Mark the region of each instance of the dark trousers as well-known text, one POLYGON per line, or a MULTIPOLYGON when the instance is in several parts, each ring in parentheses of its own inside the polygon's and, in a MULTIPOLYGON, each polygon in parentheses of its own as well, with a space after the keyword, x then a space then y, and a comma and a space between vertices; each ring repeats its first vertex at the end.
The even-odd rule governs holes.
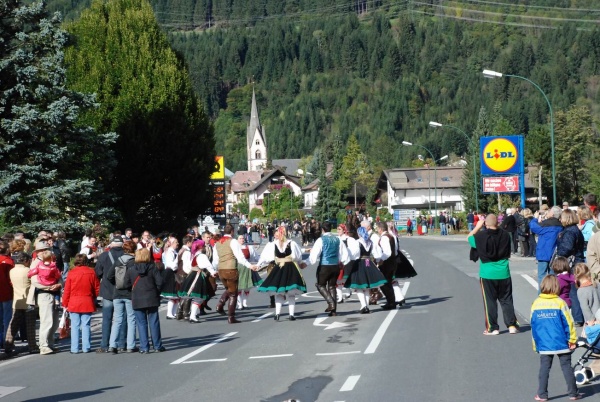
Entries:
MULTIPOLYGON (((548 398, 548 382, 550 370, 552 366, 554 355, 540 354, 540 365, 538 381, 539 382, 537 395, 541 398, 546 399, 548 398)), ((571 353, 567 353, 563 354, 558 354, 558 356, 562 371, 567 385, 569 397, 573 397, 577 395, 578 391, 574 374, 571 364, 571 353)))
POLYGON ((507 327, 512 326, 518 326, 514 309, 512 291, 512 282, 511 278, 497 280, 480 278, 480 284, 484 303, 485 321, 486 327, 488 331, 499 330, 498 319, 498 301, 502 308, 504 322, 507 327))
POLYGON ((385 261, 384 261, 380 268, 380 270, 387 282, 380 287, 382 292, 386 298, 386 305, 395 305, 396 301, 394 292, 392 284, 394 275, 396 269, 395 258, 391 257, 385 261))
POLYGON ((521 250, 521 256, 526 257, 529 255, 529 242, 528 237, 525 237, 524 240, 519 240, 519 242, 521 250))
MULTIPOLYGON (((25 323, 26 327, 26 333, 28 345, 30 351, 37 349, 36 338, 36 328, 37 310, 27 311, 23 309, 15 309, 9 327, 6 333, 5 342, 4 346, 6 350, 12 350, 14 346, 14 337, 18 331, 23 331, 20 328, 22 323, 25 323)), ((21 332, 21 336, 24 337, 25 333, 21 332)))
POLYGON ((530 234, 528 238, 529 244, 529 256, 531 257, 535 257, 536 255, 536 249, 537 245, 536 241, 535 236, 534 234, 530 234))
POLYGON ((516 234, 516 232, 508 232, 508 233, 510 237, 512 251, 513 253, 517 253, 518 247, 518 237, 516 234))
POLYGON ((328 288, 336 288, 337 279, 340 271, 339 265, 322 265, 318 267, 317 274, 317 284, 320 286, 325 287, 329 284, 328 288))
POLYGON ((136 309, 134 311, 139 337, 140 350, 148 352, 149 350, 149 345, 148 328, 150 328, 150 333, 154 349, 157 350, 163 346, 162 342, 158 311, 158 307, 148 307, 150 308, 136 309))

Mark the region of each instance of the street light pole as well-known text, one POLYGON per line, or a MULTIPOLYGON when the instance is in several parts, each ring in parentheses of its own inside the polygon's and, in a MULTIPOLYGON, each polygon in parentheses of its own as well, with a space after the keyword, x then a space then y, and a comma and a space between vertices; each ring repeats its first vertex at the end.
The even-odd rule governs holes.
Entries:
MULTIPOLYGON (((505 74, 491 70, 483 70, 484 77, 489 78, 503 77, 503 76, 516 78, 524 80, 528 82, 534 86, 543 96, 547 103, 549 109, 550 117, 551 150, 552 177, 553 197, 554 205, 557 205, 556 184, 555 154, 555 140, 554 135, 553 114, 553 110, 550 102, 547 96, 543 90, 534 82, 527 78, 521 76, 509 74, 505 74)), ((540 196, 541 199, 541 193, 540 196)))
POLYGON ((457 127, 447 124, 442 124, 434 121, 430 121, 429 124, 432 127, 442 127, 446 126, 452 128, 456 130, 465 136, 472 146, 473 148, 473 165, 474 185, 475 207, 475 211, 479 211, 478 202, 478 185, 476 167, 476 158, 477 154, 476 150, 477 150, 475 142, 468 136, 466 132, 457 127))
MULTIPOLYGON (((401 145, 408 146, 417 146, 422 148, 427 151, 430 155, 434 164, 434 197, 435 197, 434 201, 435 209, 434 217, 435 226, 437 226, 437 213, 438 215, 437 208, 437 167, 436 160, 432 152, 427 148, 421 145, 412 143, 407 141, 403 141, 401 145)), ((447 158, 447 156, 445 156, 443 159, 447 158)))

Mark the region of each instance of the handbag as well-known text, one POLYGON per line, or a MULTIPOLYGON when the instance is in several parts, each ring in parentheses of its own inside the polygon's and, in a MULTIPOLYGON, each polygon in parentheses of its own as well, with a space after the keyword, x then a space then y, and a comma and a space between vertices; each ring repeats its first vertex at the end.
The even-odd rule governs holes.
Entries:
POLYGON ((59 324, 59 339, 64 339, 70 336, 70 332, 71 322, 69 314, 67 310, 65 309, 61 317, 59 324))

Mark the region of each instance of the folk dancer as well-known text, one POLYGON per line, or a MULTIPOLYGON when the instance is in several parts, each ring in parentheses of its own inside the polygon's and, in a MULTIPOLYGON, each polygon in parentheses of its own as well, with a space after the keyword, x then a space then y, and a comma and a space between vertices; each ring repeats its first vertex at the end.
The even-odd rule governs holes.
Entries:
POLYGON ((350 260, 346 246, 340 240, 338 237, 331 234, 331 223, 327 222, 323 222, 321 226, 322 234, 315 242, 313 247, 310 252, 309 259, 311 265, 319 262, 319 266, 317 270, 317 289, 327 302, 328 306, 325 312, 329 312, 329 316, 335 316, 337 308, 336 286, 337 278, 339 274, 339 265, 340 261, 344 265, 348 264, 350 260))
POLYGON ((199 323, 198 317, 200 308, 208 297, 208 287, 211 286, 207 281, 205 271, 208 270, 212 276, 216 276, 216 272, 205 253, 205 244, 203 240, 195 240, 192 244, 190 263, 191 270, 189 275, 183 281, 179 295, 182 300, 179 304, 189 304, 190 308, 189 323, 199 323))
POLYGON ((376 261, 380 270, 387 282, 381 286, 381 290, 386 298, 386 304, 382 305, 382 309, 387 310, 396 309, 396 304, 394 292, 392 285, 394 275, 396 268, 396 250, 394 238, 388 233, 386 223, 382 222, 376 222, 376 228, 379 235, 379 246, 381 249, 381 255, 376 261))
POLYGON ((267 245, 261 254, 257 265, 260 266, 267 262, 275 260, 275 265, 265 280, 258 288, 258 292, 268 292, 275 296, 275 321, 279 321, 282 305, 287 297, 289 312, 289 320, 295 321, 295 295, 302 293, 306 293, 306 285, 300 270, 307 266, 302 260, 302 252, 297 243, 286 238, 286 228, 283 226, 279 226, 274 234, 275 240, 267 245))
POLYGON ((377 288, 386 283, 386 279, 377 267, 374 261, 381 256, 381 249, 370 240, 367 230, 362 226, 358 228, 358 241, 351 237, 348 240, 348 248, 350 255, 351 261, 346 267, 347 276, 345 284, 347 288, 354 289, 361 305, 360 314, 369 314, 368 302, 371 289, 377 288))
MULTIPOLYGON (((396 304, 401 307, 405 304, 405 299, 396 274, 396 269, 393 276, 392 286, 394 293, 396 304)), ((388 232, 393 239, 395 247, 395 255, 398 256, 398 254, 402 252, 399 245, 399 235, 394 223, 390 221, 391 222, 387 222, 388 232)))
POLYGON ((222 315, 226 315, 224 308, 225 303, 229 300, 228 312, 227 312, 229 324, 240 323, 235 317, 235 310, 237 302, 238 283, 239 275, 238 277, 237 263, 241 264, 248 268, 254 269, 257 267, 251 264, 243 255, 239 242, 232 239, 233 225, 227 224, 224 228, 224 235, 215 245, 212 264, 214 268, 218 268, 218 274, 225 288, 224 292, 219 301, 216 311, 222 315))
MULTIPOLYGON (((250 293, 250 289, 259 285, 262 283, 262 279, 259 274, 255 271, 247 268, 241 264, 238 264, 239 281, 238 282, 238 290, 237 309, 242 310, 248 308, 247 301, 250 293)), ((245 258, 249 261, 257 261, 257 256, 254 247, 249 247, 242 235, 238 235, 237 239, 240 244, 242 253, 243 253, 245 258)))
MULTIPOLYGON (((337 229, 340 239, 348 249, 349 255, 351 261, 350 263, 351 265, 353 261, 357 261, 360 256, 359 253, 359 249, 355 239, 349 236, 349 231, 348 227, 344 224, 339 224, 337 229), (354 255, 350 249, 351 246, 354 247, 354 255)), ((345 266, 340 264, 340 269, 339 274, 337 279, 336 294, 337 302, 338 304, 343 303, 345 298, 349 298, 352 294, 352 290, 345 294, 343 292, 345 281, 348 275, 346 271, 347 265, 345 266)))
POLYGON ((180 319, 184 316, 189 315, 189 311, 178 310, 179 297, 178 295, 176 277, 176 272, 178 268, 178 254, 177 250, 178 242, 176 238, 170 237, 165 243, 161 258, 164 269, 162 273, 163 279, 163 286, 161 292, 161 297, 167 299, 167 319, 180 319))

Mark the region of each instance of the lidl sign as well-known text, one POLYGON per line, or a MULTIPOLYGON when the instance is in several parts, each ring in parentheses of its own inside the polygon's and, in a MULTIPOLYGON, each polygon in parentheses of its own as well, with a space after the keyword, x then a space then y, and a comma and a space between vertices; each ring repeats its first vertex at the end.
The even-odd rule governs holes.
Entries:
POLYGON ((480 140, 481 175, 497 175, 518 174, 522 172, 522 165, 523 152, 522 141, 520 141, 521 136, 503 136, 499 137, 481 137, 480 140))

